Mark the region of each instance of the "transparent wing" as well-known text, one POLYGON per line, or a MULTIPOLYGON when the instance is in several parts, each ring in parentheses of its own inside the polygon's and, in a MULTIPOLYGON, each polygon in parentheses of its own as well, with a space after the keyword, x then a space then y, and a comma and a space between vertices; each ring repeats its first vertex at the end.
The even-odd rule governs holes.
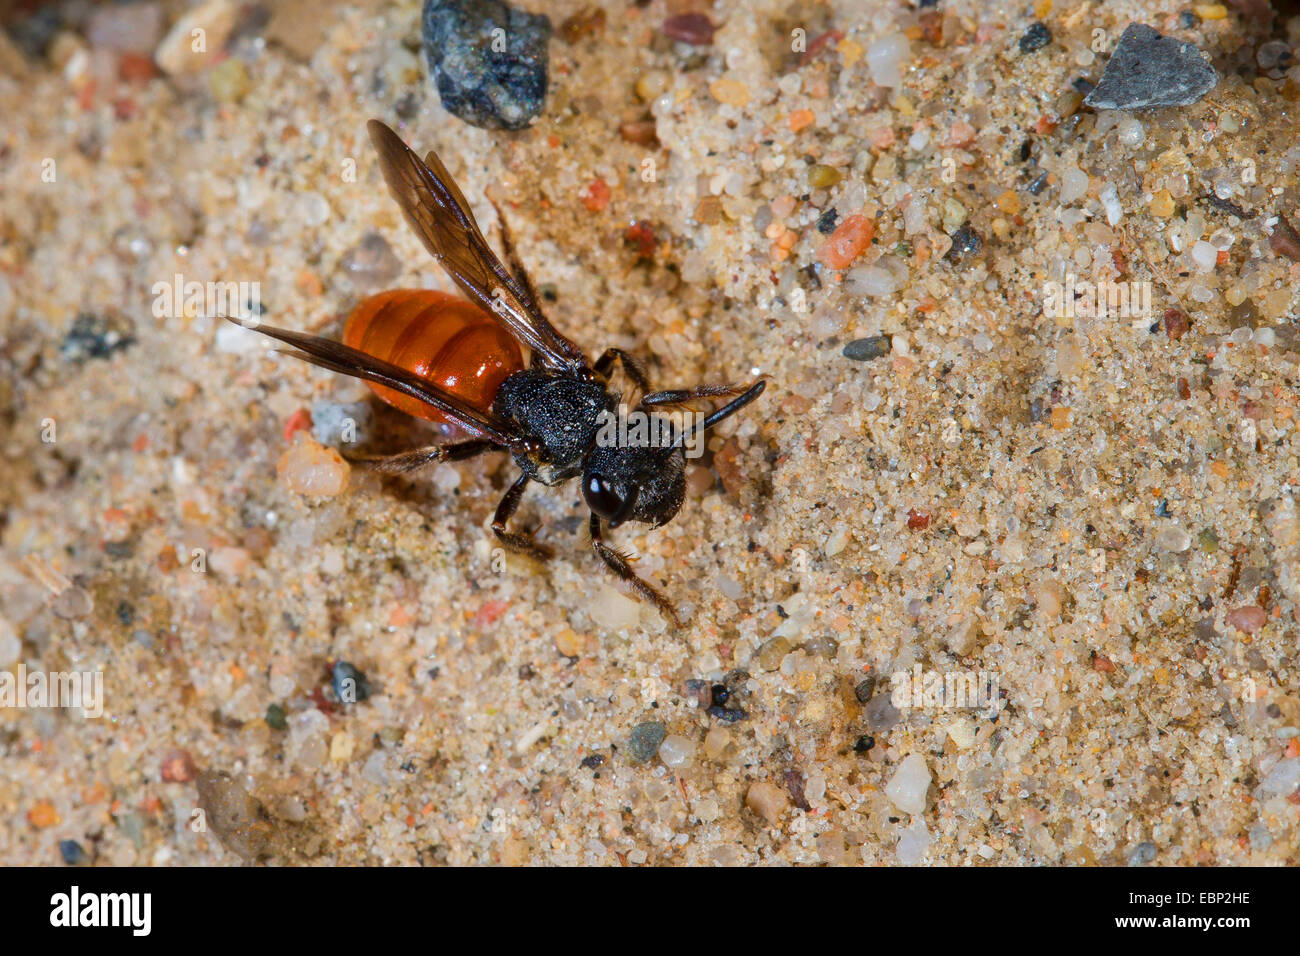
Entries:
POLYGON ((553 328, 543 315, 531 293, 505 267, 488 246, 463 195, 436 154, 432 151, 422 161, 391 128, 372 118, 366 126, 378 154, 382 173, 409 225, 469 299, 497 317, 521 343, 528 345, 545 365, 563 370, 586 366, 582 351, 553 328))

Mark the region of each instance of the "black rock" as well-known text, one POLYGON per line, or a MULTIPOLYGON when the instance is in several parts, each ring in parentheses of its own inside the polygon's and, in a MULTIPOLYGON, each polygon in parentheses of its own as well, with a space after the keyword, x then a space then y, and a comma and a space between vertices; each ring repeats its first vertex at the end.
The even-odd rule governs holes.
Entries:
POLYGON ((122 320, 84 314, 77 317, 61 343, 60 354, 63 359, 80 363, 93 358, 103 358, 128 347, 135 342, 131 326, 122 320))
POLYGON ((830 235, 835 230, 838 217, 838 213, 836 209, 831 207, 820 214, 816 223, 816 227, 819 233, 823 235, 830 235))
POLYGON ((889 354, 892 348, 891 337, 882 335, 864 338, 852 341, 845 345, 841 352, 843 356, 853 361, 869 361, 889 354))
POLYGON ((963 225, 951 234, 952 245, 945 257, 955 263, 960 262, 979 253, 983 246, 983 242, 977 233, 967 225, 963 225))
POLYGON ((1052 34, 1043 22, 1035 21, 1028 29, 1019 40, 1019 48, 1022 53, 1030 53, 1042 48, 1049 44, 1052 39, 1052 34))
POLYGON ((875 689, 876 679, 874 675, 870 675, 855 686, 855 696, 859 703, 865 704, 871 699, 875 689))
POLYGON ((465 122, 484 128, 517 130, 526 126, 542 111, 548 83, 548 49, 552 26, 546 16, 515 9, 500 0, 426 0, 423 10, 422 41, 426 57, 444 107, 465 122))
POLYGON ((1132 24, 1122 34, 1097 86, 1084 99, 1085 104, 1097 109, 1140 109, 1163 106, 1185 106, 1196 102, 1217 85, 1219 75, 1195 45, 1160 35, 1154 28, 1141 24, 1132 24))
POLYGON ((77 865, 85 861, 86 856, 83 848, 76 840, 64 840, 59 842, 59 848, 60 854, 64 862, 69 865, 77 865))

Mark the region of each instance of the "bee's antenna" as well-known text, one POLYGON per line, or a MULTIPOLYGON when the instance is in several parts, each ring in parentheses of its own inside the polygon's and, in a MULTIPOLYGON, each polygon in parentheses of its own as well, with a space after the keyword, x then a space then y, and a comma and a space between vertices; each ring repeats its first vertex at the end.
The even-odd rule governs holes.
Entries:
POLYGON ((702 432, 731 416, 752 402, 761 395, 766 386, 766 379, 760 379, 743 393, 721 408, 708 415, 702 423, 683 429, 669 447, 669 451, 684 446, 686 435, 697 431, 702 432))

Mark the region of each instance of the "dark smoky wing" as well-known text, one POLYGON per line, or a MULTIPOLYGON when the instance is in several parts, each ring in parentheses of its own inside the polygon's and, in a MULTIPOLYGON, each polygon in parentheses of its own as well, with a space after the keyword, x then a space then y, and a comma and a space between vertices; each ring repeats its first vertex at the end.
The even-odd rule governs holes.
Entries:
MULTIPOLYGON (((286 353, 320 367, 388 387, 434 407, 465 428, 500 446, 514 448, 523 442, 512 428, 495 417, 470 406, 454 395, 406 370, 331 339, 257 324, 255 330, 292 346, 300 351, 286 353)), ((243 324, 228 318, 234 324, 243 324)))
POLYGON ((556 368, 576 368, 586 363, 580 349, 557 332, 546 320, 530 293, 510 274, 489 247, 473 217, 467 201, 438 157, 431 151, 423 162, 392 130, 377 120, 370 120, 367 126, 385 179, 407 221, 429 251, 471 300, 500 319, 518 340, 535 351, 546 365, 556 368))

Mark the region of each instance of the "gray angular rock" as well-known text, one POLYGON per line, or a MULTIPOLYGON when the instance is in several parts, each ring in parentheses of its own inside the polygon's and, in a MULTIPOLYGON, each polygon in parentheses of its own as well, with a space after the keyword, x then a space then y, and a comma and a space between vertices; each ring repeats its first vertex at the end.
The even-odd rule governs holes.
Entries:
POLYGON ((548 50, 552 24, 545 16, 516 9, 499 0, 425 0, 422 22, 422 45, 444 108, 464 121, 481 128, 518 130, 528 125, 542 110, 548 86, 548 50))
POLYGON ((1218 74, 1197 46, 1164 36, 1150 26, 1132 23, 1122 34, 1097 86, 1084 99, 1085 104, 1097 109, 1140 109, 1164 106, 1185 106, 1196 102, 1217 85, 1218 74))

